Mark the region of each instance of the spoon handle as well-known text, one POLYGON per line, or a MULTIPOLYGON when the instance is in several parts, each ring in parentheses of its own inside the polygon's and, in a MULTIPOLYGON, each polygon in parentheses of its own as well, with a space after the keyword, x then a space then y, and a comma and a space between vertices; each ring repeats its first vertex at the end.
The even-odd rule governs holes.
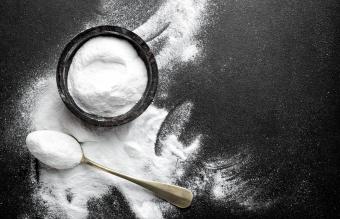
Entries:
POLYGON ((119 177, 123 178, 140 186, 153 192, 157 196, 180 208, 185 208, 189 207, 193 199, 193 195, 191 191, 187 189, 174 185, 157 182, 153 181, 149 181, 135 178, 112 170, 85 157, 84 156, 82 162, 90 165, 105 171, 119 177))

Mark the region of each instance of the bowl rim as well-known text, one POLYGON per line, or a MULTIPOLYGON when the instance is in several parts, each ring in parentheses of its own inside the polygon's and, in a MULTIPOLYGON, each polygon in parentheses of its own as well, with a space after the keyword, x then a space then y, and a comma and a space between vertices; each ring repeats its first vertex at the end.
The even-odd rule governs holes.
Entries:
POLYGON ((90 28, 76 35, 65 47, 62 52, 58 62, 56 74, 56 80, 59 94, 66 107, 75 115, 82 120, 90 124, 97 126, 109 127, 121 125, 129 122, 135 119, 145 111, 152 102, 156 93, 158 84, 158 70, 156 61, 154 56, 150 49, 144 40, 136 34, 131 31, 119 26, 103 25, 105 26, 98 26, 90 28), (99 36, 110 36, 127 40, 136 50, 138 54, 142 59, 146 66, 148 79, 146 88, 140 100, 126 113, 115 117, 104 117, 88 113, 83 110, 77 105, 68 91, 67 80, 69 67, 75 54, 81 46, 89 40, 99 36))

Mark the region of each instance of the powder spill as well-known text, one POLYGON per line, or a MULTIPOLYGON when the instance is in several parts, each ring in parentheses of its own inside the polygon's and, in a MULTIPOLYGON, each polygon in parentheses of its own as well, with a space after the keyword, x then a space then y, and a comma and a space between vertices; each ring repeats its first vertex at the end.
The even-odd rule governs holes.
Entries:
MULTIPOLYGON (((93 141, 83 144, 85 155, 115 170, 142 178, 170 183, 177 183, 186 173, 186 166, 195 160, 200 150, 200 135, 187 147, 178 140, 178 136, 185 125, 184 121, 189 121, 190 113, 193 107, 192 103, 187 102, 180 105, 168 115, 167 111, 150 106, 147 111, 133 122, 115 129, 99 128, 87 126, 67 110, 58 95, 55 81, 53 77, 46 79, 39 79, 36 88, 39 92, 33 90, 25 98, 33 99, 38 95, 34 110, 32 114, 32 129, 49 129, 58 130, 76 136, 80 142, 93 141), (159 130, 164 128, 160 137, 162 148, 158 157, 155 153, 155 144, 159 130), (162 124, 166 117, 170 118, 168 122, 162 124)), ((48 210, 48 215, 53 217, 74 218, 84 218, 88 215, 87 202, 92 198, 99 198, 108 193, 111 186, 115 186, 123 195, 138 218, 162 218, 166 212, 176 213, 178 211, 169 204, 161 201, 148 192, 135 185, 89 166, 81 164, 73 169, 60 171, 44 166, 40 169, 40 178, 39 185, 34 196, 37 200, 43 201, 48 210)), ((202 161, 204 165, 200 168, 195 170, 195 174, 191 177, 186 179, 183 186, 193 191, 195 197, 210 193, 210 199, 224 203, 237 203, 250 211, 269 206, 273 203, 267 202, 261 203, 255 199, 259 192, 246 181, 238 176, 241 167, 247 164, 248 158, 243 156, 246 152, 227 158, 223 157, 202 161)))
MULTIPOLYGON (((46 83, 48 83, 47 90, 41 94, 41 101, 33 115, 34 129, 49 129, 62 131, 75 137, 81 142, 85 142, 82 146, 86 156, 112 169, 141 178, 169 183, 173 183, 183 175, 186 164, 186 160, 199 149, 199 136, 193 143, 187 147, 180 143, 175 136, 170 134, 162 143, 167 146, 162 152, 161 156, 157 156, 154 151, 154 146, 159 128, 167 114, 167 111, 150 106, 147 111, 135 120, 128 124, 110 129, 106 128, 88 127, 70 113, 65 107, 58 95, 54 79, 50 78, 46 83)), ((99 197, 108 192, 109 186, 115 186, 120 190, 130 204, 133 211, 141 218, 162 218, 162 213, 157 198, 143 189, 124 180, 82 164, 72 169, 66 170, 57 170, 44 167, 41 171, 40 182, 42 186, 38 192, 39 196, 47 205, 53 214, 60 216, 61 212, 69 218, 84 218, 87 214, 87 202, 90 198, 99 197), (72 199, 70 203, 67 197, 72 192, 72 199)), ((189 117, 191 108, 181 114, 189 117)))
POLYGON ((146 88, 147 80, 147 71, 144 62, 138 55, 136 51, 130 43, 125 40, 112 37, 95 37, 86 42, 76 53, 72 61, 68 74, 68 88, 71 95, 76 104, 87 113, 107 117, 112 117, 124 114, 130 110, 141 98, 146 88))
POLYGON ((199 31, 202 25, 204 24, 205 12, 207 5, 207 0, 188 0, 184 1, 180 0, 175 0, 173 1, 166 1, 150 19, 134 31, 135 32, 147 41, 150 40, 149 45, 153 46, 159 41, 166 39, 166 43, 159 53, 160 54, 156 57, 160 68, 168 67, 174 61, 187 61, 187 57, 191 56, 197 52, 196 48, 198 44, 195 38, 195 34, 199 31), (182 60, 181 58, 183 53, 187 53, 182 60), (160 34, 159 30, 163 30, 160 34))
MULTIPOLYGON (((251 196, 246 196, 254 190, 246 186, 246 182, 236 175, 235 171, 247 162, 233 162, 243 160, 240 156, 202 161, 204 165, 200 168, 194 170, 195 174, 189 178, 185 178, 188 172, 187 167, 193 161, 197 161, 197 155, 200 150, 201 137, 197 136, 190 145, 185 145, 177 139, 190 116, 194 104, 187 102, 179 106, 172 116, 166 110, 151 106, 139 117, 131 123, 112 129, 92 127, 86 125, 67 110, 58 95, 54 77, 42 78, 38 83, 32 83, 33 88, 28 88, 29 92, 23 98, 25 108, 29 115, 33 112, 29 119, 32 124, 32 129, 48 129, 61 131, 73 135, 81 142, 88 142, 83 144, 85 155, 115 170, 146 179, 163 181, 169 183, 182 182, 184 186, 192 190, 195 196, 210 194, 209 198, 223 202, 234 202, 252 209, 256 203, 251 196), (158 141, 159 151, 154 145, 158 141), (28 102, 35 102, 33 108, 28 102), (158 139, 156 133, 161 133, 158 139), (185 182, 181 181, 184 176, 185 182)), ((42 201, 48 209, 48 216, 60 218, 85 218, 88 214, 87 203, 90 198, 100 198, 109 192, 111 186, 115 187, 121 192, 128 202, 131 208, 139 218, 162 218, 166 212, 176 212, 175 208, 135 185, 86 165, 80 165, 72 169, 60 171, 45 166, 41 166, 39 186, 36 191, 35 198, 42 201)), ((145 23, 135 30, 137 34, 144 38, 155 52, 160 72, 160 90, 159 98, 166 98, 168 85, 172 83, 171 79, 176 72, 172 71, 174 65, 197 60, 202 50, 199 42, 196 37, 206 21, 208 0, 175 0, 162 3, 157 12, 145 23)), ((108 15, 109 11, 116 5, 112 0, 110 8, 105 6, 96 20, 83 25, 88 28, 94 25, 105 24, 114 19, 115 13, 108 15)), ((128 19, 125 25, 130 26, 128 19)))
MULTIPOLYGON (((209 7, 212 1, 206 0, 167 0, 162 2, 158 9, 146 22, 142 24, 133 31, 147 42, 151 49, 156 55, 156 59, 160 72, 159 79, 158 98, 165 99, 167 96, 168 85, 173 82, 172 80, 176 72, 171 68, 178 63, 193 62, 199 62, 197 58, 202 56, 200 42, 197 36, 203 26, 208 23, 209 7)), ((94 20, 90 21, 84 25, 84 29, 99 25, 122 23, 123 26, 128 27, 134 26, 129 19, 132 15, 121 15, 126 20, 117 19, 115 14, 119 14, 123 6, 116 1, 102 0, 99 9, 99 13, 94 20)), ((152 4, 149 6, 157 4, 149 2, 142 5, 152 4)))
POLYGON ((161 71, 163 70, 170 69, 169 73, 160 74, 160 79, 159 98, 166 98, 168 86, 171 83, 173 75, 177 72, 172 72, 172 67, 177 63, 184 63, 189 61, 193 61, 200 56, 200 43, 196 37, 197 33, 201 30, 202 26, 206 24, 207 20, 207 16, 208 0, 174 0, 170 1, 165 1, 154 15, 149 18, 146 22, 133 31, 136 33, 147 41, 151 48, 155 50, 157 48, 159 53, 156 56, 157 63, 161 71), (156 46, 163 41, 162 46, 159 50, 156 46))

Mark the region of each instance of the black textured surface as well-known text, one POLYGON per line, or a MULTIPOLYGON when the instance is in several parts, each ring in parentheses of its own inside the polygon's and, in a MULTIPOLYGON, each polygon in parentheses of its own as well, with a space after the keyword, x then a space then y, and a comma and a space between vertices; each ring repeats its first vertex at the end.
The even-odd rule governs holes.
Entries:
MULTIPOLYGON (((339 122, 340 111, 338 42, 339 32, 339 4, 336 0, 284 1, 226 1, 215 1, 214 23, 208 26, 199 36, 204 46, 206 55, 199 66, 188 64, 174 68, 179 72, 175 83, 171 85, 168 99, 158 104, 169 108, 187 100, 193 101, 195 105, 192 119, 182 136, 189 136, 193 133, 204 133, 205 137, 201 159, 223 154, 232 154, 245 146, 252 155, 252 161, 238 172, 243 179, 259 179, 253 182, 262 192, 259 199, 276 201, 272 207, 251 213, 233 203, 225 205, 210 199, 208 193, 196 198, 191 208, 167 216, 171 218, 226 218, 233 217, 288 218, 334 218, 339 215, 339 147, 340 143, 339 122)), ((42 217, 44 210, 36 203, 32 203, 33 186, 29 178, 31 168, 29 155, 22 146, 26 135, 25 125, 15 120, 18 116, 17 101, 27 80, 41 74, 34 70, 46 67, 47 60, 54 59, 55 67, 59 55, 68 38, 79 32, 77 28, 84 21, 90 20, 97 12, 97 4, 92 1, 14 1, 0 2, 0 99, 1 103, 0 180, 0 218, 42 217)), ((102 200, 91 200, 89 204, 91 218, 115 215, 130 217, 134 215, 122 200, 118 203, 108 195, 102 200)), ((132 29, 147 19, 157 7, 157 1, 140 6, 137 0, 119 5, 129 4, 116 15, 121 16, 129 12, 132 20, 127 28, 132 29)))

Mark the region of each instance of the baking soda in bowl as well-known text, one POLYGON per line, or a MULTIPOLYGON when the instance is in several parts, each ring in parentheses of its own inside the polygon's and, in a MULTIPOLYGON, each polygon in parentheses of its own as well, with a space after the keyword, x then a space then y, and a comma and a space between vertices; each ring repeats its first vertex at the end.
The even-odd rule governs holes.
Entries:
POLYGON ((134 47, 128 41, 119 38, 104 36, 100 36, 91 39, 81 46, 74 56, 68 72, 68 76, 67 81, 70 94, 77 105, 84 111, 90 114, 105 117, 115 117, 127 113, 142 97, 147 85, 148 78, 145 64, 138 54, 134 47))

